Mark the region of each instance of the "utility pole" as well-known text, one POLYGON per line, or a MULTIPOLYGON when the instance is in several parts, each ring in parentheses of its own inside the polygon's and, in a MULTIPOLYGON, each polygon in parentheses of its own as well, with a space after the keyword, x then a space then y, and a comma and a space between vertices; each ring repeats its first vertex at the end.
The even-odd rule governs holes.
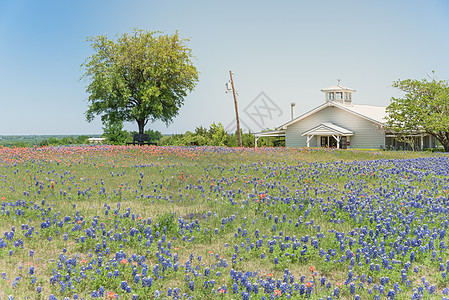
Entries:
POLYGON ((242 147, 241 136, 239 119, 238 112, 237 100, 234 85, 232 74, 233 74, 231 70, 230 72, 229 70, 231 83, 233 94, 235 107, 236 117, 237 126, 238 142, 238 146, 241 147, 242 147))

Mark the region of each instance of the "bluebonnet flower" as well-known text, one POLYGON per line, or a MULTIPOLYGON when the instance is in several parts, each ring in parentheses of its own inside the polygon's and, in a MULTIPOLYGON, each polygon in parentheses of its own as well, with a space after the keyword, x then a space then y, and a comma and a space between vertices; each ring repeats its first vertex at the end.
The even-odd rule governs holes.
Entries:
POLYGON ((254 294, 258 294, 258 284, 256 283, 255 282, 252 286, 252 287, 254 294))
POLYGON ((237 283, 234 283, 232 287, 234 295, 235 293, 236 295, 239 291, 237 283))
POLYGON ((356 284, 352 283, 350 285, 350 292, 351 294, 355 294, 355 285, 356 284))
POLYGON ((396 294, 395 291, 396 290, 390 289, 387 295, 387 298, 390 299, 394 299, 396 294))

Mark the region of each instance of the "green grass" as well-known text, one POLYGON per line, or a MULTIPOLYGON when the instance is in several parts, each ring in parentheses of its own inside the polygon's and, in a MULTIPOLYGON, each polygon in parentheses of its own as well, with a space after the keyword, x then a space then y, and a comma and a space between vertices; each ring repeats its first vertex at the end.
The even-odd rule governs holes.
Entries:
MULTIPOLYGON (((362 220, 350 218, 352 212, 345 208, 352 193, 361 198, 369 198, 370 209, 388 211, 397 221, 398 230, 405 230, 401 220, 395 217, 403 210, 423 217, 409 224, 415 229, 427 222, 431 228, 437 228, 446 215, 431 216, 427 209, 398 204, 407 201, 405 195, 386 201, 379 201, 377 189, 386 188, 393 193, 395 187, 405 187, 410 196, 420 190, 428 197, 437 198, 432 189, 438 184, 438 195, 444 195, 445 177, 429 174, 419 181, 417 175, 407 173, 408 179, 404 179, 405 170, 384 178, 381 173, 392 169, 398 159, 445 157, 447 155, 430 153, 323 149, 253 149, 237 150, 217 148, 111 147, 96 146, 29 149, 0 149, 0 196, 2 200, 0 227, 1 233, 15 231, 14 238, 10 241, 3 236, 7 246, 0 248, 0 271, 5 273, 4 279, 0 279, 0 299, 6 299, 11 294, 17 299, 48 299, 51 293, 59 299, 79 297, 89 299, 93 291, 105 287, 104 299, 110 291, 127 300, 135 293, 141 299, 152 299, 158 290, 166 294, 169 288, 179 288, 181 299, 184 292, 196 299, 219 298, 241 298, 240 293, 233 296, 230 270, 256 272, 263 278, 282 279, 287 268, 297 281, 305 275, 305 282, 313 280, 309 268, 313 265, 317 271, 316 283, 323 276, 333 284, 331 290, 321 287, 310 296, 316 299, 330 295, 338 283, 344 283, 348 273, 348 261, 324 263, 318 249, 335 249, 337 254, 332 260, 338 260, 343 253, 331 231, 344 232, 348 238, 356 240, 350 233, 364 226, 376 230, 376 222, 371 223, 369 213, 362 220), (174 252, 179 256, 179 271, 174 271, 172 265, 158 277, 152 273, 156 265, 162 266, 156 254, 163 254, 158 244, 165 229, 165 241, 160 243, 166 252, 170 241, 170 254, 165 256, 173 262, 174 252), (307 255, 300 255, 303 243, 298 249, 281 250, 281 236, 309 237, 307 255), (133 269, 140 275, 146 267, 153 281, 151 288, 143 288, 134 283, 133 269), (371 173, 363 173, 365 166, 350 163, 364 160, 382 160, 381 166, 371 173), (67 272, 66 259, 76 259, 77 263, 70 271, 71 288, 65 278, 67 272), (133 260, 125 265, 113 260, 120 250, 133 260), (263 246, 249 251, 244 248, 258 239, 263 239, 263 246), (265 243, 274 237, 279 239, 271 254, 265 243), (317 239, 317 233, 322 233, 317 250, 310 245, 310 238, 317 239), (129 294, 119 287, 124 280, 133 288, 129 294), (179 218, 192 225, 190 229, 179 229, 179 218), (145 228, 151 229, 152 241, 146 246, 145 228), (34 227, 32 237, 25 236, 23 226, 34 227), (204 280, 216 280, 214 287, 203 287, 204 280), (193 254, 192 271, 183 267, 193 254), (107 277, 107 273, 119 270, 119 277, 107 277), (227 293, 219 296, 219 288, 227 286, 227 293), (275 217, 282 219, 285 214, 285 222, 274 224, 275 217), (51 224, 50 228, 40 228, 48 219, 51 224), (190 281, 196 282, 194 292, 189 289, 190 281), (204 277, 206 267, 210 268, 210 277, 204 277), (67 215, 70 221, 57 225, 67 215), (240 250, 233 262, 236 244, 240 250), (30 266, 34 266, 34 275, 29 274, 30 266), (220 266, 224 258, 229 266, 220 266), (14 246, 19 239, 24 245, 14 246), (38 286, 42 288, 42 293, 35 292, 38 286), (241 237, 244 229, 248 237, 241 237), (260 238, 254 238, 257 229, 260 238), (276 256, 280 264, 273 263, 276 256), (130 234, 131 228, 135 229, 135 234, 130 234)), ((409 276, 416 289, 422 276, 435 285, 441 300, 441 292, 449 283, 438 275, 438 256, 445 263, 449 256, 445 251, 439 251, 435 260, 430 252, 418 253, 413 265, 421 268, 417 275, 409 270, 409 276)), ((353 267, 354 274, 371 276, 377 285, 382 277, 390 277, 386 292, 398 281, 402 291, 395 299, 410 299, 414 287, 407 287, 400 279, 401 265, 390 270, 370 271, 368 263, 353 267)), ((341 299, 352 299, 348 285, 341 288, 341 299)), ((389 250, 396 237, 379 237, 389 250)), ((357 292, 363 300, 369 297, 366 288, 357 292)), ((259 287, 259 295, 252 294, 251 299, 261 299, 263 289, 259 287)), ((345 248, 355 251, 359 245, 349 246, 347 239, 345 248)), ((381 260, 373 259, 373 263, 382 264, 381 260)), ((292 297, 303 297, 294 292, 292 297)), ((430 299, 435 296, 424 294, 430 299)))

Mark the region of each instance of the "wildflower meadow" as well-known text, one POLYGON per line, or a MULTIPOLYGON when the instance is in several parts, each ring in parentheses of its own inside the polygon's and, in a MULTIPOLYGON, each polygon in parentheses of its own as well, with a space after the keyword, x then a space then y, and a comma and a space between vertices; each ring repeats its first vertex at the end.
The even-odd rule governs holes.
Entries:
POLYGON ((0 148, 0 299, 339 299, 449 299, 449 236, 447 232, 449 225, 449 157, 445 154, 318 149, 198 147, 100 146, 0 148))

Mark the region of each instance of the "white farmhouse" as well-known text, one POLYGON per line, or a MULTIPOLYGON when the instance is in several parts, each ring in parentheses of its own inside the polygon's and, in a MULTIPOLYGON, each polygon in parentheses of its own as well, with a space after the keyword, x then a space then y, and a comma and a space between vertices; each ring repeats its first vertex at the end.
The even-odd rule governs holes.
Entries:
POLYGON ((261 138, 278 137, 285 137, 285 147, 329 147, 345 149, 349 148, 368 149, 412 149, 417 150, 435 147, 435 138, 426 134, 418 133, 409 136, 409 143, 397 141, 392 133, 387 133, 385 127, 386 107, 380 106, 353 104, 353 94, 355 90, 338 84, 329 88, 321 89, 325 97, 325 103, 297 117, 292 119, 288 122, 280 126, 275 131, 255 133, 256 143, 261 138))

